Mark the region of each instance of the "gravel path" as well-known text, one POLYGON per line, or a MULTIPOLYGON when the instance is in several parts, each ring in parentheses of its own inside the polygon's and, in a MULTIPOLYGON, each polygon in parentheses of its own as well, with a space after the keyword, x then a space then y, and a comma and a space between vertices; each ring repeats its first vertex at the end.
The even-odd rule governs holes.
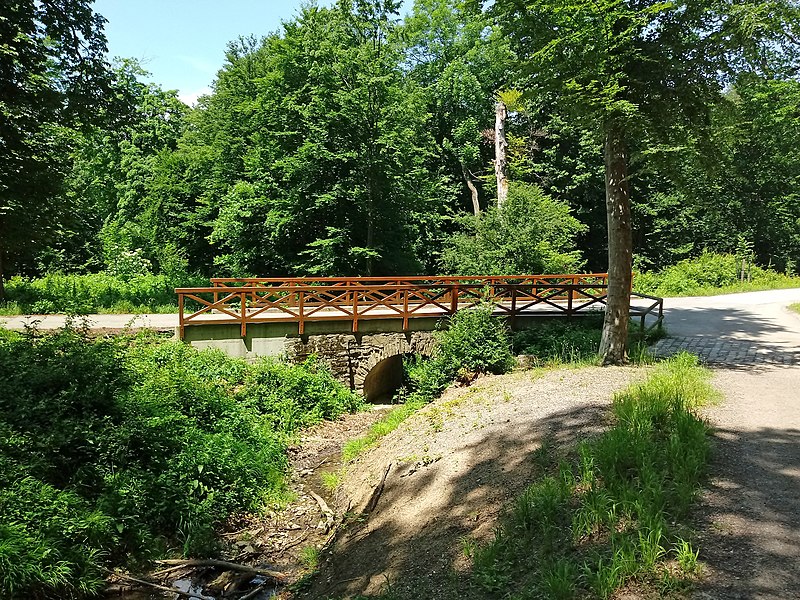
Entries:
POLYGON ((550 371, 541 376, 532 370, 479 380, 471 387, 451 389, 440 399, 419 412, 350 467, 342 488, 338 510, 359 513, 366 507, 388 466, 389 472, 376 507, 367 520, 352 523, 339 538, 313 587, 300 597, 321 598, 352 597, 360 594, 373 595, 388 587, 402 597, 460 600, 485 597, 474 590, 462 589, 448 575, 468 567, 462 545, 464 539, 487 541, 491 536, 501 510, 520 495, 542 468, 535 456, 544 443, 554 455, 562 448, 573 448, 578 440, 599 431, 612 394, 645 374, 645 370, 627 367, 596 368, 550 371))
POLYGON ((702 557, 708 566, 708 575, 695 594, 700 599, 800 599, 800 359, 800 316, 787 310, 787 304, 800 302, 800 290, 783 290, 706 298, 666 299, 666 327, 672 338, 660 341, 656 350, 665 355, 683 348, 699 354, 715 371, 714 383, 725 399, 706 413, 716 429, 712 478, 703 497, 698 519, 702 557))

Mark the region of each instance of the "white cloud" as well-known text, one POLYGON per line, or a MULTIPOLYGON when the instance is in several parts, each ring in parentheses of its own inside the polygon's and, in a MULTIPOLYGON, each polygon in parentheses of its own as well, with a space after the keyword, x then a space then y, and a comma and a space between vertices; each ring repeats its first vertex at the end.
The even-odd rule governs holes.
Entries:
POLYGON ((190 106, 195 106, 200 96, 207 95, 211 94, 212 91, 210 87, 206 86, 198 90, 191 92, 182 92, 178 94, 178 98, 186 104, 190 106))

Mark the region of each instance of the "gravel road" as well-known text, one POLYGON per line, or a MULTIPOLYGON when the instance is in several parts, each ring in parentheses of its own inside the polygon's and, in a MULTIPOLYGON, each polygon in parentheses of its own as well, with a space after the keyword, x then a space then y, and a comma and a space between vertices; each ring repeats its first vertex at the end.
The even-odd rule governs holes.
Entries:
POLYGON ((706 412, 715 428, 715 450, 711 477, 698 517, 702 557, 708 566, 707 576, 695 596, 704 599, 800 599, 800 359, 800 316, 786 309, 789 304, 800 302, 800 289, 699 298, 666 299, 666 327, 672 338, 660 341, 656 349, 666 355, 683 347, 702 356, 715 371, 714 384, 723 392, 724 400, 706 412))

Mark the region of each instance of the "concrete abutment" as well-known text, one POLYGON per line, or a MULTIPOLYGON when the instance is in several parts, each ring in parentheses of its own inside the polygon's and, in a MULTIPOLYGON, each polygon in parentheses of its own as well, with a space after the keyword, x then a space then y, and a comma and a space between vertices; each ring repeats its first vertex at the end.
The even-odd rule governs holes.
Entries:
POLYGON ((274 323, 252 324, 247 327, 247 335, 242 338, 239 324, 219 324, 189 327, 185 329, 184 341, 197 349, 216 348, 231 356, 252 360, 265 356, 284 357, 291 362, 299 363, 313 356, 327 365, 336 379, 356 391, 363 392, 368 400, 380 400, 399 387, 398 372, 402 376, 402 356, 412 354, 431 356, 435 345, 434 330, 438 319, 414 319, 414 331, 403 331, 401 320, 383 319, 359 323, 360 332, 352 333, 350 322, 328 322, 306 323, 304 335, 299 335, 296 323, 274 323))

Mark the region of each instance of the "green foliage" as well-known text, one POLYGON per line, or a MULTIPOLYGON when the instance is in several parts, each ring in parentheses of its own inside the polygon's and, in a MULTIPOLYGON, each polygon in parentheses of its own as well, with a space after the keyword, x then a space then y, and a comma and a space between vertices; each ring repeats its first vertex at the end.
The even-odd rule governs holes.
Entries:
POLYGON ((463 217, 460 222, 465 231, 454 235, 446 241, 441 261, 446 272, 462 275, 492 275, 515 274, 568 273, 579 272, 583 264, 580 254, 575 248, 575 237, 586 228, 571 215, 569 207, 564 203, 551 199, 537 187, 520 183, 511 183, 507 202, 502 209, 491 208, 479 217, 463 217))
POLYGON ((0 563, 3 575, 0 590, 4 598, 83 596, 97 590, 102 581, 101 566, 147 557, 177 546, 185 554, 211 554, 216 546, 215 529, 233 514, 259 510, 268 499, 276 499, 282 490, 288 437, 299 428, 359 407, 361 400, 343 387, 315 362, 293 367, 267 360, 251 365, 216 351, 198 352, 179 342, 164 342, 152 336, 91 341, 72 329, 53 334, 3 336, 0 346, 0 478, 0 563))
POLYGON ((789 287, 800 287, 800 278, 787 276, 755 265, 745 264, 745 276, 749 281, 741 282, 742 259, 734 255, 703 252, 699 257, 686 259, 657 273, 639 273, 634 278, 634 291, 664 296, 704 295, 725 292, 732 292, 789 287))
POLYGON ((409 400, 413 402, 430 402, 457 378, 486 373, 501 374, 511 370, 514 364, 509 331, 506 323, 500 318, 493 316, 493 306, 487 305, 473 309, 459 311, 449 319, 444 329, 437 333, 437 347, 433 358, 412 363, 409 370, 410 388, 409 400))
POLYGON ((207 281, 196 276, 184 275, 178 280, 163 274, 134 274, 126 278, 104 273, 82 275, 72 274, 51 273, 37 279, 14 277, 7 284, 8 305, 4 313, 16 312, 27 314, 65 313, 86 314, 102 312, 134 313, 141 312, 177 312, 175 287, 200 286, 207 285, 207 281))
POLYGON ((596 361, 602 330, 602 316, 596 318, 590 315, 577 321, 565 323, 560 320, 538 324, 534 327, 516 332, 513 337, 513 343, 514 353, 518 355, 522 354, 535 357, 536 362, 543 365, 552 364, 564 364, 590 362, 596 361))
POLYGON ((657 587, 663 579, 676 577, 666 562, 675 558, 685 579, 697 572, 696 551, 680 537, 689 510, 696 495, 707 464, 709 448, 707 425, 695 414, 695 409, 716 396, 708 381, 711 374, 697 366, 697 358, 684 353, 659 365, 649 379, 615 396, 613 405, 614 427, 595 440, 582 443, 573 466, 563 463, 555 471, 531 485, 505 516, 493 542, 474 551, 474 578, 483 588, 496 594, 530 598, 611 597, 617 589, 634 579, 657 587))

